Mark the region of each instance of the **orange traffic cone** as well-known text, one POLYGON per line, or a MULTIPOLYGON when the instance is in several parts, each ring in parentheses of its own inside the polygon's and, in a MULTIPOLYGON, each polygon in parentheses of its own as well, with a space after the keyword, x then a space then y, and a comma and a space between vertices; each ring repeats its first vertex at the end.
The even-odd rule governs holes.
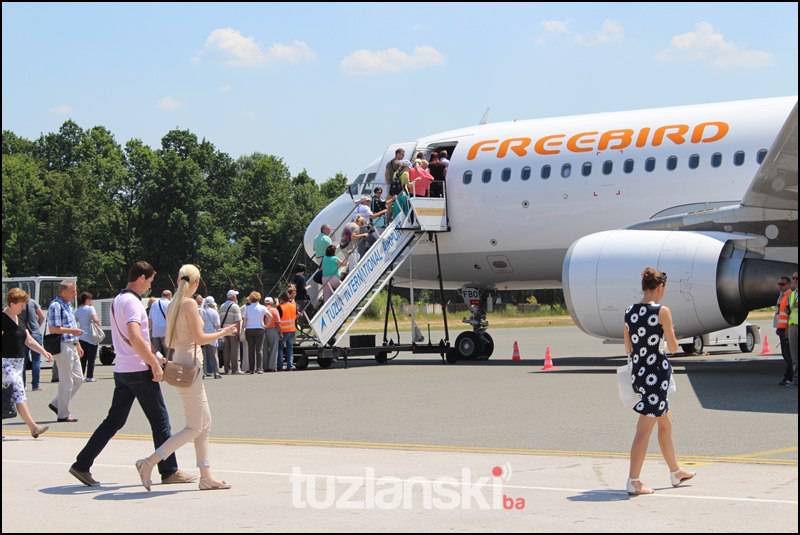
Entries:
POLYGON ((554 369, 552 358, 550 345, 546 347, 545 362, 544 367, 540 370, 545 371, 554 370, 555 368, 554 369))
POLYGON ((516 341, 515 340, 513 350, 512 361, 521 361, 521 358, 519 350, 518 342, 516 341))
POLYGON ((769 345, 768 338, 765 334, 764 340, 763 347, 762 351, 760 355, 762 356, 766 356, 771 354, 771 351, 769 345))

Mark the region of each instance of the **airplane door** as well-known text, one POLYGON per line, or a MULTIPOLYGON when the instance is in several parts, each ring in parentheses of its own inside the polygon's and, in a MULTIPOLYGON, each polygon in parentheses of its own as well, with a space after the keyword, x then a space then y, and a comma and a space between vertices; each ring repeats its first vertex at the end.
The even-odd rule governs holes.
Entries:
MULTIPOLYGON (((387 149, 377 169, 377 175, 375 179, 375 184, 385 184, 385 169, 387 164, 394 159, 396 150, 402 148, 405 152, 405 159, 409 161, 413 160, 416 147, 416 141, 412 142, 404 142, 390 145, 387 149)), ((388 187, 384 187, 384 195, 388 195, 388 187)))

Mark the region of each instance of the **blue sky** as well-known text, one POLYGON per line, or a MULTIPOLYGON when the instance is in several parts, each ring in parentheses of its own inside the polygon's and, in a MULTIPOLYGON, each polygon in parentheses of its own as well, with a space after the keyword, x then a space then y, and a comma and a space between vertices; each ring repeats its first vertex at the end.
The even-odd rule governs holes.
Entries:
POLYGON ((257 151, 282 156, 294 174, 305 168, 320 182, 342 170, 351 177, 383 152, 387 145, 477 123, 488 106, 491 121, 498 121, 798 94, 797 4, 771 4, 363 4, 2 4, 2 127, 32 140, 70 118, 85 128, 101 124, 111 130, 120 144, 135 137, 156 148, 162 136, 173 127, 188 129, 235 157, 257 151))

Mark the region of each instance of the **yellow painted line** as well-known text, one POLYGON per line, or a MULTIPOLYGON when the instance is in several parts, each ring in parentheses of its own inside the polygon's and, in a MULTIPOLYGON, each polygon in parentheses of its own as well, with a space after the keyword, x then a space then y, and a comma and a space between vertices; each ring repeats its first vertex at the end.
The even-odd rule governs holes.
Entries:
POLYGON ((773 455, 787 453, 797 453, 798 449, 797 447, 790 447, 792 448, 787 448, 768 450, 738 455, 734 456, 737 458, 742 458, 746 459, 758 457, 762 457, 768 455, 773 455))
MULTIPOLYGON (((384 443, 347 441, 287 439, 275 439, 236 437, 211 437, 210 442, 221 444, 237 444, 275 446, 327 447, 341 448, 427 452, 541 456, 610 458, 629 459, 629 452, 603 452, 535 449, 478 447, 439 445, 384 443)), ((787 466, 797 466, 797 459, 763 459, 745 456, 680 456, 679 461, 696 466, 713 463, 752 464, 787 466)), ((88 439, 92 434, 83 432, 49 432, 44 437, 67 438, 79 438, 88 439)), ((152 435, 116 434, 114 439, 121 440, 152 441, 152 435)), ((5 433, 10 436, 31 436, 26 431, 6 430, 5 433)), ((651 454, 646 457, 651 460, 662 459, 659 454, 651 454)))

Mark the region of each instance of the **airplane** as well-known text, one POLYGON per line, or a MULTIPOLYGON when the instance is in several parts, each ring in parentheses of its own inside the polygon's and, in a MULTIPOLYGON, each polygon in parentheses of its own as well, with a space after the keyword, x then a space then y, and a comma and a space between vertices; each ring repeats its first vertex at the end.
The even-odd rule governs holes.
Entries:
MULTIPOLYGON (((359 195, 369 195, 376 184, 384 185, 384 167, 402 147, 408 160, 421 151, 426 158, 435 150, 447 149, 450 160, 446 178, 447 215, 450 231, 438 236, 444 289, 469 289, 480 292, 479 313, 485 309, 487 297, 494 291, 563 288, 567 307, 576 325, 590 335, 612 340, 622 339, 624 310, 641 297, 640 274, 650 264, 669 275, 665 302, 672 310, 679 339, 742 324, 750 310, 773 305, 777 296, 774 283, 777 277, 798 270, 797 96, 707 104, 483 124, 393 144, 361 172, 346 191, 315 216, 304 236, 305 251, 313 258, 313 241, 324 223, 334 228, 349 216, 359 195)), ((420 243, 413 252, 413 287, 439 289, 435 251, 431 243, 420 243)), ((477 322, 472 332, 462 333, 454 344, 462 358, 486 357, 490 341, 485 323, 477 322)), ((406 266, 395 274, 395 286, 411 284, 406 266)))

